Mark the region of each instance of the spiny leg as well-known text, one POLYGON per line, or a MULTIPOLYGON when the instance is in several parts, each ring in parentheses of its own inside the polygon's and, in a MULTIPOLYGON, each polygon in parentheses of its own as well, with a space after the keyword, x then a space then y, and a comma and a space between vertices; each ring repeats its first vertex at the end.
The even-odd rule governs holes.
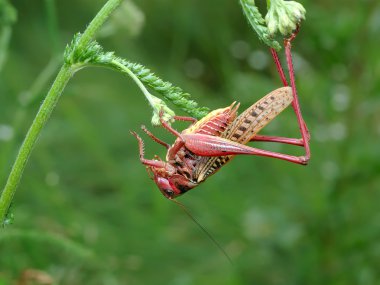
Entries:
MULTIPOLYGON (((291 43, 295 38, 299 31, 299 27, 297 24, 297 27, 293 34, 289 38, 284 41, 285 48, 285 52, 289 74, 291 86, 293 94, 293 98, 292 107, 296 115, 298 123, 301 133, 301 139, 268 137, 266 136, 257 136, 252 139, 255 140, 273 142, 285 143, 302 146, 304 147, 306 152, 305 156, 308 161, 310 158, 310 148, 309 146, 310 134, 304 121, 301 112, 295 83, 294 72, 291 53, 291 43)), ((273 58, 278 72, 282 81, 285 87, 289 85, 287 81, 280 61, 277 53, 274 49, 270 49, 273 58)))
POLYGON ((303 156, 296 156, 279 153, 260 149, 255 149, 255 153, 252 153, 252 155, 255 155, 269 157, 275 158, 287 161, 298 164, 306 165, 307 164, 309 160, 307 157, 303 156))
POLYGON ((163 118, 163 110, 161 110, 159 114, 160 121, 163 127, 171 133, 177 137, 181 138, 183 141, 183 139, 180 133, 169 125, 163 118))
POLYGON ((270 50, 274 61, 278 72, 280 76, 282 82, 285 87, 288 86, 288 83, 283 69, 277 53, 275 49, 271 48, 270 50))
MULTIPOLYGON (((171 148, 170 147, 170 144, 167 143, 158 138, 153 134, 143 125, 142 124, 141 128, 151 139, 157 143, 162 145, 167 149, 171 148)), ((163 119, 162 121, 162 114, 160 111, 160 119, 163 126, 173 134, 177 136, 178 136, 179 133, 168 125, 163 119)), ((191 117, 181 116, 174 116, 175 121, 176 120, 183 121, 188 121, 194 123, 198 120, 196 119, 191 117)))
MULTIPOLYGON (((289 85, 286 78, 281 62, 275 49, 271 48, 270 47, 270 51, 272 55, 274 61, 278 72, 282 81, 284 86, 289 86, 289 85)), ((295 30, 290 37, 284 40, 284 43, 286 49, 287 44, 290 44, 296 37, 299 32, 299 25, 297 25, 295 30)))
POLYGON ((309 147, 310 134, 306 126, 306 124, 302 116, 297 93, 295 81, 294 71, 292 58, 291 51, 291 43, 295 38, 299 30, 299 25, 297 25, 296 31, 287 39, 284 41, 286 58, 289 72, 290 82, 294 98, 292 104, 292 106, 296 114, 297 120, 299 125, 304 146, 306 154, 304 155, 308 161, 310 158, 310 145, 309 147))
POLYGON ((157 143, 162 145, 167 149, 171 148, 170 147, 170 144, 167 143, 161 140, 155 136, 143 125, 142 124, 141 128, 151 139, 157 143))
POLYGON ((163 111, 161 110, 159 115, 162 126, 177 137, 180 139, 178 140, 177 140, 169 150, 167 156, 169 161, 174 159, 179 150, 184 146, 185 142, 185 141, 180 133, 169 125, 163 118, 163 111))
POLYGON ((187 134, 183 136, 186 138, 186 148, 193 152, 195 154, 201 156, 208 156, 213 157, 233 155, 255 155, 275 158, 288 161, 294 163, 306 165, 309 160, 304 156, 296 156, 274 152, 255 148, 242 144, 220 137, 213 136, 201 134, 187 134))
POLYGON ((197 119, 192 117, 182 116, 174 116, 174 119, 180 121, 188 121, 193 123, 197 122, 197 119))
POLYGON ((150 160, 144 158, 144 143, 142 139, 136 132, 132 131, 129 132, 138 140, 139 150, 139 154, 141 163, 148 166, 159 168, 165 168, 166 164, 166 163, 162 161, 150 160))
POLYGON ((253 141, 272 142, 281 143, 299 146, 304 146, 303 140, 301 139, 292 138, 275 136, 260 135, 256 135, 249 141, 253 141))

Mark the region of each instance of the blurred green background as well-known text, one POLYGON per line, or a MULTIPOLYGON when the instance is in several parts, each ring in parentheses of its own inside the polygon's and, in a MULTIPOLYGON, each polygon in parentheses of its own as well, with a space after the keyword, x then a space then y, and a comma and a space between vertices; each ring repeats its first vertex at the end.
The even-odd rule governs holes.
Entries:
MULTIPOLYGON (((0 284, 31 284, 20 280, 27 269, 41 270, 52 277, 55 284, 158 284, 177 285, 200 284, 380 284, 380 145, 380 3, 376 1, 301 1, 307 11, 307 17, 293 46, 297 81, 303 113, 312 135, 312 158, 309 166, 304 167, 277 160, 257 157, 238 157, 203 184, 179 199, 234 259, 232 265, 177 205, 162 196, 139 161, 136 141, 128 132, 150 124, 151 112, 140 91, 129 78, 110 70, 93 68, 79 71, 70 82, 31 156, 12 206, 15 222, 0 233, 0 284)), ((225 107, 237 99, 244 109, 281 84, 268 51, 249 27, 237 0, 152 1, 142 0, 119 9, 97 39, 104 47, 129 60, 144 64, 161 77, 183 88, 202 106, 213 108, 225 107)), ((103 4, 105 0, 29 1, 12 1, 19 16, 13 27, 5 62, 0 73, 0 181, 3 186, 19 146, 58 69, 64 47, 76 32, 82 31, 103 4)), ((288 109, 272 122, 262 133, 298 137, 295 115, 288 109)), ((276 145, 256 144, 263 148, 301 155, 301 149, 276 145)), ((165 149, 147 140, 147 158, 157 154, 164 158, 165 149)), ((173 141, 173 137, 156 127, 153 132, 167 141, 173 141)), ((186 124, 176 124, 179 130, 186 124)))

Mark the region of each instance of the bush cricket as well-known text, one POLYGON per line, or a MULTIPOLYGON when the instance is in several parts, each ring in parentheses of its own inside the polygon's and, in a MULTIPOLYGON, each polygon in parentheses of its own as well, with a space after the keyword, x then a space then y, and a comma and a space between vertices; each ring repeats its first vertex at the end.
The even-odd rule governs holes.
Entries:
POLYGON ((298 32, 298 27, 293 35, 284 41, 286 59, 289 72, 290 86, 289 87, 282 67, 276 51, 271 49, 272 55, 284 86, 269 93, 238 116, 237 111, 239 104, 233 103, 228 107, 212 111, 198 122, 195 118, 175 116, 176 120, 188 121, 192 123, 188 128, 179 133, 160 117, 162 126, 177 137, 173 145, 163 142, 142 126, 143 131, 152 139, 167 148, 166 162, 162 160, 157 156, 152 160, 144 158, 144 142, 135 132, 131 132, 137 139, 139 143, 140 162, 146 165, 153 179, 164 196, 169 199, 174 199, 200 184, 217 171, 235 156, 240 154, 272 157, 303 165, 308 163, 310 156, 309 140, 310 136, 301 114, 295 83, 291 52, 291 43, 298 32), (260 135, 256 134, 289 105, 294 109, 302 137, 301 139, 260 135), (305 156, 295 156, 258 149, 245 145, 252 141, 261 141, 283 143, 301 146, 305 148, 305 156))

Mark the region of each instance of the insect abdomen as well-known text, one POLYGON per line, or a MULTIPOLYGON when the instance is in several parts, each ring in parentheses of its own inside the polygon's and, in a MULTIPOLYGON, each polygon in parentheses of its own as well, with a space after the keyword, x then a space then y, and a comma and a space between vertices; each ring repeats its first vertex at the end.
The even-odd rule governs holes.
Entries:
POLYGON ((239 105, 234 102, 228 107, 212 111, 205 117, 191 126, 183 132, 183 134, 196 133, 201 134, 205 134, 215 136, 220 136, 227 128, 236 118, 239 105))

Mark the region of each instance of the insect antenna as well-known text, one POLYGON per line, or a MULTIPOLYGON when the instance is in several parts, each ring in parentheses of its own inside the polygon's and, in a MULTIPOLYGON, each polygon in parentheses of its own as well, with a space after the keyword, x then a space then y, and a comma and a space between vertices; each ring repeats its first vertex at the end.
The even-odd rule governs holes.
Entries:
POLYGON ((232 265, 233 263, 233 262, 229 255, 227 253, 223 248, 209 232, 201 225, 184 205, 178 201, 173 199, 170 200, 172 201, 178 205, 197 226, 201 229, 214 244, 223 254, 228 260, 232 265))

